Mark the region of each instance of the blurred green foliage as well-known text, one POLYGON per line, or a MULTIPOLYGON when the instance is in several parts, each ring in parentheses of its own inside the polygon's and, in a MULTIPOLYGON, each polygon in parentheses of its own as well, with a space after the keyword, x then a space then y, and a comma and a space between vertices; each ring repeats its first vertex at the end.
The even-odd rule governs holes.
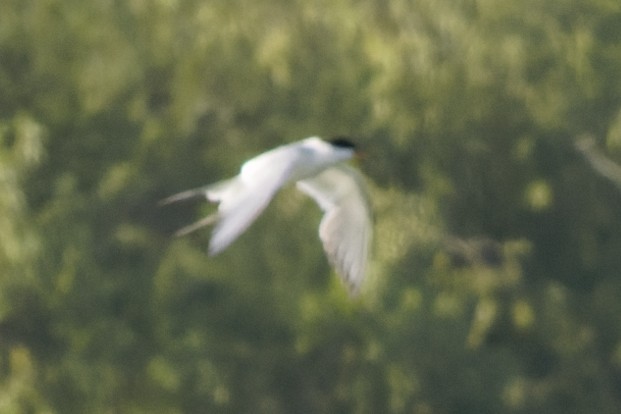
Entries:
POLYGON ((0 6, 0 411, 4 413, 195 413, 203 412, 312 413, 619 413, 621 398, 621 192, 573 148, 581 134, 596 136, 595 145, 613 161, 621 158, 621 4, 616 0, 556 1, 511 0, 273 1, 173 0, 4 0, 0 6), (377 222, 372 271, 359 299, 351 301, 327 264, 316 235, 320 213, 314 204, 290 189, 226 253, 207 258, 208 231, 178 240, 171 233, 210 209, 202 203, 159 209, 156 201, 165 195, 234 175, 243 160, 270 147, 315 134, 325 136, 343 133, 359 136, 369 156, 361 166, 369 178, 377 222))

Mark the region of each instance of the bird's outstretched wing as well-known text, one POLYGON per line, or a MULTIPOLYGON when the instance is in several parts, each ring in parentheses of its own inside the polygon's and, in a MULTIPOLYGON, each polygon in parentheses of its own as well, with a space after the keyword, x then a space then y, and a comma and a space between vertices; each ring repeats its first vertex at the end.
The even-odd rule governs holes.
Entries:
POLYGON ((320 224, 319 233, 326 253, 330 261, 347 285, 352 295, 357 293, 365 276, 372 235, 372 223, 371 210, 364 180, 360 173, 352 167, 342 164, 327 169, 311 178, 298 181, 297 185, 300 190, 314 199, 325 213, 320 224))
POLYGON ((237 175, 221 193, 207 193, 208 199, 213 202, 219 202, 218 211, 215 216, 216 225, 213 230, 209 246, 209 255, 215 255, 223 251, 247 229, 265 209, 276 193, 286 181, 285 176, 274 176, 262 181, 250 183, 244 181, 241 177, 237 175))
POLYGON ((171 196, 161 201, 160 204, 164 205, 179 201, 200 197, 204 197, 211 202, 219 203, 217 212, 183 228, 176 232, 179 237, 197 230, 205 226, 215 223, 209 246, 209 255, 216 255, 225 249, 248 228, 267 206, 277 191, 286 183, 289 173, 289 166, 279 166, 282 167, 261 175, 248 178, 241 175, 210 185, 182 192, 171 196))

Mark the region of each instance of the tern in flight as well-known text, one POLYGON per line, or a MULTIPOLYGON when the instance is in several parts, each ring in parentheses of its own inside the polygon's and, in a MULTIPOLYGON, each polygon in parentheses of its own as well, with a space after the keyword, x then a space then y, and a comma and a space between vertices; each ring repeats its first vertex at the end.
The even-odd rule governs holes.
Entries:
POLYGON ((327 141, 317 137, 311 137, 267 151, 245 162, 237 176, 213 184, 179 193, 162 200, 161 205, 204 196, 210 202, 218 203, 217 212, 179 230, 176 235, 185 235, 207 225, 215 223, 209 246, 209 254, 214 255, 223 251, 250 226, 266 207, 277 191, 289 183, 296 183, 297 188, 315 200, 324 212, 319 229, 319 235, 329 261, 347 285, 351 294, 357 293, 365 276, 372 235, 372 222, 370 205, 362 175, 356 169, 344 163, 357 155, 356 147, 346 138, 340 137, 327 141))

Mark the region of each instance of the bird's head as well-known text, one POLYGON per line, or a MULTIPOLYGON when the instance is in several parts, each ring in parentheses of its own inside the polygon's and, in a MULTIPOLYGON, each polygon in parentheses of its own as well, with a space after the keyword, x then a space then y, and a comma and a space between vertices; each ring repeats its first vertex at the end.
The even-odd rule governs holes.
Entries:
POLYGON ((337 148, 340 148, 352 151, 353 157, 359 159, 364 158, 365 154, 353 143, 351 138, 346 136, 337 136, 327 140, 331 145, 337 148))

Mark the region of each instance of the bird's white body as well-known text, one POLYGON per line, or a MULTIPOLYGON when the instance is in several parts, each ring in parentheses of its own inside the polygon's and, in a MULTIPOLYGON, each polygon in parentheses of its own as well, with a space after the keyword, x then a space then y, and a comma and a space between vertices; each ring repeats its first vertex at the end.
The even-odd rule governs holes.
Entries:
POLYGON ((353 146, 334 145, 317 137, 311 137, 300 141, 278 147, 254 157, 243 164, 239 174, 233 178, 200 188, 183 192, 166 199, 164 204, 203 195, 211 202, 219 203, 217 213, 179 231, 178 234, 186 234, 208 224, 216 223, 211 237, 209 251, 213 255, 222 251, 232 243, 262 212, 278 190, 289 183, 296 182, 299 189, 313 198, 325 212, 320 227, 320 236, 329 259, 349 286, 352 293, 357 292, 364 277, 372 232, 370 209, 362 178, 358 171, 342 163, 355 155, 353 146))
POLYGON ((326 168, 339 162, 353 158, 354 152, 351 148, 337 148, 317 137, 311 137, 300 141, 279 147, 263 153, 245 162, 241 167, 240 175, 244 181, 251 182, 263 178, 270 180, 280 175, 287 178, 284 184, 313 176, 326 168))

